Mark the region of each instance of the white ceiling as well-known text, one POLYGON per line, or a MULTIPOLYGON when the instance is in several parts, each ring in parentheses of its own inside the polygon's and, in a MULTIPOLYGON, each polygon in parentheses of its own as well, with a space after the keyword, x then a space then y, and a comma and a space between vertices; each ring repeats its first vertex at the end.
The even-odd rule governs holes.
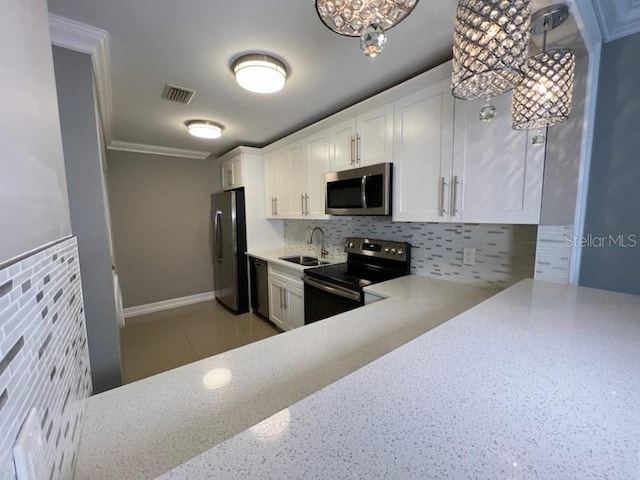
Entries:
POLYGON ((418 73, 437 65, 450 58, 456 0, 423 0, 403 22, 388 32, 389 40, 382 54, 373 60, 361 54, 358 39, 339 36, 325 27, 318 18, 311 0, 48 0, 50 12, 108 31, 110 38, 111 79, 113 98, 113 140, 123 141, 221 154, 238 145, 262 146, 418 73), (285 90, 272 95, 253 94, 237 87, 229 67, 237 56, 251 52, 264 52, 276 55, 287 64, 290 74, 285 90), (223 137, 217 140, 200 140, 188 135, 183 123, 187 120, 200 118, 218 121, 226 127, 223 137), (187 106, 160 99, 165 82, 197 90, 194 99, 187 106))

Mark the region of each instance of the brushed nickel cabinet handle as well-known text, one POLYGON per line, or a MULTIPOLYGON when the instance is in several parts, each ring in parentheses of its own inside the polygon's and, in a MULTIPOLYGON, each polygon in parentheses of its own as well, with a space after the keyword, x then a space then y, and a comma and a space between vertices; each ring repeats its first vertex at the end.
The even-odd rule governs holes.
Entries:
POLYGON ((357 164, 360 165, 361 163, 361 137, 358 133, 357 138, 357 143, 356 154, 357 164))
POLYGON ((440 189, 439 195, 440 193, 439 204, 439 216, 444 217, 445 213, 446 213, 445 208, 444 194, 445 194, 446 181, 444 177, 441 177, 440 184, 440 189))
POLYGON ((356 146, 356 142, 354 137, 352 135, 351 137, 351 159, 350 163, 353 167, 355 165, 356 159, 356 152, 355 154, 356 146))
POLYGON ((452 217, 456 215, 458 211, 457 206, 457 191, 459 183, 458 178, 458 176, 454 176, 452 180, 452 187, 451 206, 450 210, 451 214, 452 217))

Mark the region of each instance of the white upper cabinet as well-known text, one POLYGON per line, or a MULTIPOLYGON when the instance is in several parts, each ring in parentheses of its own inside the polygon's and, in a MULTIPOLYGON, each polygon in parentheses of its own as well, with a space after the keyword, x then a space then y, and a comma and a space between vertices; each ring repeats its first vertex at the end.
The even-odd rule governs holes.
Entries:
POLYGON ((290 202, 288 212, 288 218, 301 218, 305 216, 306 208, 306 195, 308 195, 309 173, 309 162, 302 142, 287 147, 287 153, 289 160, 289 177, 290 193, 289 197, 290 202))
POLYGON ((286 218, 289 214, 290 203, 289 170, 289 153, 288 148, 283 148, 269 153, 265 157, 265 176, 266 214, 267 218, 286 218))
MULTIPOLYGON (((400 85, 385 97, 396 101, 384 104, 378 96, 375 102, 380 106, 369 110, 362 104, 349 111, 364 111, 359 115, 343 113, 324 121, 322 132, 312 128, 313 134, 298 133, 289 144, 269 153, 266 157, 267 216, 273 218, 327 218, 324 213, 326 173, 387 162, 393 162, 393 221, 425 222, 508 223, 539 224, 544 167, 545 148, 531 145, 530 138, 536 133, 511 130, 510 121, 510 94, 492 99, 498 110, 498 116, 489 123, 479 121, 478 114, 485 101, 455 101, 450 92, 450 65, 446 64, 408 83, 405 91, 400 85)), ((238 183, 233 172, 227 174, 230 186, 238 183)))
POLYGON ((511 94, 491 99, 498 112, 496 118, 489 122, 484 123, 479 120, 478 114, 485 100, 473 101, 455 100, 455 120, 452 183, 457 183, 452 189, 451 202, 456 204, 451 220, 469 223, 539 223, 545 154, 545 146, 532 146, 529 137, 535 135, 535 131, 517 131, 512 129, 510 117, 511 94))
POLYGON ((450 93, 450 80, 448 79, 396 101, 394 105, 395 117, 394 122, 395 128, 393 156, 394 160, 394 183, 393 220, 398 221, 421 221, 444 222, 449 221, 449 185, 451 170, 453 139, 453 110, 454 100, 450 93))
POLYGON ((357 166, 365 166, 388 162, 392 161, 393 152, 394 118, 394 106, 392 102, 381 107, 357 116, 356 121, 356 162, 357 166))
POLYGON ((244 186, 244 163, 242 154, 238 154, 238 155, 226 160, 221 163, 221 172, 222 186, 223 190, 229 190, 242 187, 244 186))
POLYGON ((351 119, 347 121, 339 123, 330 128, 329 132, 330 142, 330 171, 339 171, 355 167, 356 165, 356 130, 355 119, 351 119))
POLYGON ((266 214, 268 218, 286 218, 323 219, 328 217, 324 214, 325 203, 325 175, 329 169, 330 145, 331 132, 327 130, 271 152, 265 156, 265 170, 266 214))
POLYGON ((317 219, 328 218, 325 214, 325 204, 326 190, 325 175, 330 169, 329 161, 330 159, 330 131, 325 131, 308 138, 305 143, 306 155, 308 162, 308 187, 306 201, 306 217, 317 219))
POLYGON ((329 129, 330 145, 330 154, 329 171, 339 171, 351 168, 387 162, 391 162, 393 153, 393 102, 375 109, 348 120, 337 124, 329 129))

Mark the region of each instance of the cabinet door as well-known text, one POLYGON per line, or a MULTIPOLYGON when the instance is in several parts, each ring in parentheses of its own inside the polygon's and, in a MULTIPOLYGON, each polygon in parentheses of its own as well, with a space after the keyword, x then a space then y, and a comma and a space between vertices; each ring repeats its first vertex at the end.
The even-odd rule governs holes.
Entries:
POLYGON ((286 297, 286 284, 278 279, 269 277, 269 298, 270 320, 284 330, 290 329, 287 324, 287 311, 285 307, 286 297))
POLYGON ((244 186, 243 163, 243 158, 242 153, 221 163, 221 173, 223 190, 228 190, 244 186))
POLYGON ((230 162, 226 161, 221 164, 221 171, 222 189, 227 190, 231 188, 230 186, 232 182, 232 174, 230 162))
POLYGON ((265 203, 266 209, 265 214, 267 218, 276 218, 277 173, 278 165, 278 152, 272 152, 264 156, 265 166, 265 203))
POLYGON ((290 187, 289 154, 288 149, 285 148, 277 151, 276 160, 277 167, 276 170, 276 193, 275 198, 276 216, 280 218, 287 218, 290 214, 290 187))
POLYGON ((285 218, 289 215, 290 209, 289 201, 290 197, 289 182, 289 153, 287 148, 282 148, 265 155, 265 188, 266 216, 269 218, 285 218))
POLYGON ((355 167, 356 131, 355 119, 351 119, 331 127, 330 132, 331 149, 330 154, 330 171, 340 171, 355 167))
POLYGON ((325 211, 326 182, 325 175, 329 171, 330 143, 330 132, 326 131, 308 138, 306 144, 306 154, 308 158, 308 188, 306 202, 307 217, 317 219, 326 218, 325 211))
POLYGON ((540 215, 545 147, 531 145, 527 131, 516 131, 511 128, 511 94, 491 99, 498 112, 496 118, 486 123, 479 121, 478 114, 485 101, 455 101, 455 133, 453 175, 459 182, 455 191, 456 211, 453 219, 470 223, 539 223, 540 215))
POLYGON ((395 117, 394 154, 394 191, 393 220, 398 221, 422 221, 445 222, 449 220, 448 204, 453 142, 453 108, 454 102, 450 92, 450 81, 448 79, 394 102, 395 117))
POLYGON ((231 179, 231 188, 239 188, 244 186, 244 172, 243 165, 244 163, 242 154, 240 154, 233 158, 234 159, 229 160, 231 173, 230 175, 231 179))
POLYGON ((290 328, 298 328, 304 326, 304 292, 303 287, 289 283, 287 284, 286 305, 288 320, 288 324, 290 328))
POLYGON ((302 143, 299 143, 288 147, 289 167, 289 179, 290 191, 289 218, 304 218, 306 211, 306 195, 308 194, 309 176, 309 160, 302 143))
POLYGON ((394 133, 393 128, 393 103, 384 106, 358 116, 356 120, 357 135, 356 154, 356 162, 358 166, 363 166, 370 165, 392 161, 393 151, 393 137, 394 133))

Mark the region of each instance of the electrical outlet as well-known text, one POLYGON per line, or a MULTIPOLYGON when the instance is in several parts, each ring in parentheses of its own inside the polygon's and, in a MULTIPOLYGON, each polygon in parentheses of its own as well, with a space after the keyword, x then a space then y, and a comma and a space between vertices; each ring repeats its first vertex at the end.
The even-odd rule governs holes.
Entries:
POLYGON ((42 430, 39 419, 39 413, 34 407, 30 412, 19 433, 13 449, 17 480, 38 480, 46 477, 45 466, 45 448, 42 430))
POLYGON ((476 248, 464 248, 463 251, 463 264, 471 266, 475 265, 476 248))

